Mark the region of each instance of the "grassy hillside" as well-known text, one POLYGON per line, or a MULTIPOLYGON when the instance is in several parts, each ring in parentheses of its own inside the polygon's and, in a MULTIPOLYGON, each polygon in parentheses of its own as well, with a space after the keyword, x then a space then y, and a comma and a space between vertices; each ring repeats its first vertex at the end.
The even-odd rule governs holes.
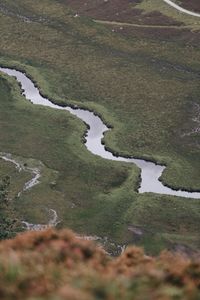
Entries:
MULTIPOLYGON (((160 30, 151 28, 152 35, 138 29, 127 36, 112 31, 112 27, 96 23, 85 17, 75 17, 75 12, 64 1, 40 0, 2 0, 0 6, 0 26, 1 30, 0 65, 15 66, 26 71, 37 83, 46 95, 58 102, 73 103, 95 110, 110 124, 115 128, 105 136, 106 144, 112 149, 121 153, 152 159, 166 163, 168 167, 163 175, 163 180, 172 186, 193 189, 200 189, 199 181, 200 173, 198 166, 200 162, 199 134, 193 132, 199 123, 193 120, 198 119, 199 91, 199 67, 200 55, 198 49, 199 33, 184 29, 169 29, 167 38, 160 30)), ((46 208, 55 208, 62 222, 60 226, 68 226, 79 232, 107 237, 117 245, 121 245, 133 242, 144 245, 149 252, 157 252, 164 247, 176 247, 181 245, 194 251, 199 245, 199 201, 152 194, 138 195, 134 190, 138 181, 138 169, 133 166, 106 161, 87 152, 81 140, 86 126, 67 113, 54 111, 43 107, 34 107, 19 96, 19 88, 13 80, 1 75, 0 104, 1 125, 0 150, 14 154, 25 159, 32 158, 44 164, 44 174, 42 183, 16 200, 16 208, 22 219, 36 223, 46 222, 46 208), (138 236, 130 228, 139 227, 143 235, 138 236)), ((147 12, 158 10, 168 18, 173 18, 177 26, 187 25, 198 30, 199 23, 192 18, 188 21, 167 13, 171 8, 164 9, 163 2, 153 1, 150 7, 147 1, 143 1, 133 8, 143 9, 147 12)), ((12 184, 17 191, 14 174, 12 184)))
MULTIPOLYGON (((127 208, 132 198, 125 204, 121 196, 118 200, 113 196, 118 193, 121 195, 126 188, 134 191, 134 180, 139 173, 134 168, 122 163, 115 164, 112 162, 103 160, 90 154, 82 143, 81 137, 85 129, 85 125, 78 121, 67 112, 54 111, 48 108, 36 107, 27 102, 24 98, 20 96, 20 90, 13 79, 9 79, 9 84, 3 77, 0 81, 1 87, 0 115, 2 132, 0 137, 1 147, 1 151, 11 153, 20 156, 21 161, 31 166, 30 158, 34 157, 36 166, 39 160, 43 161, 41 183, 30 190, 23 192, 20 196, 15 198, 15 208, 19 213, 22 220, 35 223, 45 223, 49 220, 47 210, 51 208, 57 211, 62 226, 68 226, 86 234, 102 234, 106 236, 108 227, 111 235, 115 235, 114 230, 116 221, 121 222, 119 218, 119 213, 115 212, 115 207, 120 204, 122 211, 127 208), (112 219, 107 220, 105 212, 110 205, 112 219), (10 86, 11 82, 15 89, 11 91, 10 86), (101 213, 103 219, 98 219, 101 213)), ((0 161, 2 175, 7 175, 11 176, 10 196, 14 198, 22 190, 25 183, 31 176, 25 172, 20 173, 8 162, 0 161)))
POLYGON ((200 261, 198 257, 190 258, 172 253, 163 253, 158 257, 150 257, 145 255, 141 249, 137 248, 129 248, 121 256, 116 259, 110 259, 102 250, 91 243, 79 240, 69 231, 63 231, 59 232, 51 231, 38 233, 30 233, 19 236, 16 239, 0 243, 0 295, 2 300, 13 299, 29 299, 42 300, 46 299, 67 300, 147 300, 197 300, 200 296, 199 286, 200 276, 200 261))

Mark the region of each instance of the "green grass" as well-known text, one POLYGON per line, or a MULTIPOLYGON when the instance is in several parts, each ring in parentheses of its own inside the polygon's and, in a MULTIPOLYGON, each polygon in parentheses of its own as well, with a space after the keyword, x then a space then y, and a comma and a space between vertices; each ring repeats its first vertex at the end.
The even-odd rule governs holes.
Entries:
MULTIPOLYGON (((19 156, 22 161, 30 166, 30 158, 34 157, 36 161, 33 165, 37 166, 37 160, 41 160, 44 164, 42 171, 41 183, 36 186, 29 191, 24 192, 20 197, 15 199, 15 207, 23 220, 35 223, 47 223, 49 215, 47 209, 54 208, 57 212, 60 220, 62 221, 61 226, 69 226, 79 232, 90 234, 102 234, 106 232, 101 229, 105 226, 107 216, 103 214, 109 207, 107 198, 104 199, 103 195, 108 195, 112 196, 120 186, 125 186, 133 191, 138 177, 138 170, 126 164, 110 162, 94 156, 87 151, 81 140, 85 127, 82 122, 77 122, 76 118, 72 116, 67 112, 55 111, 48 108, 34 106, 21 97, 19 88, 13 79, 4 80, 5 76, 2 76, 0 82, 0 105, 1 133, 0 138, 1 150, 19 156), (94 219, 99 218, 99 212, 103 216, 97 223, 94 219), (133 174, 131 180, 127 180, 130 174, 133 174), (15 89, 10 91, 10 83, 15 89)), ((12 198, 22 189, 25 182, 30 179, 30 175, 18 173, 14 167, 9 163, 1 161, 1 171, 2 175, 11 175, 11 192, 12 198)), ((112 203, 111 209, 117 204, 112 203)), ((109 224, 114 220, 109 219, 109 224)))
MULTIPOLYGON (((193 117, 194 103, 199 103, 199 68, 200 54, 197 48, 185 45, 179 40, 171 42, 132 37, 127 38, 116 34, 103 26, 85 18, 74 18, 74 13, 52 0, 37 1, 1 1, 10 12, 15 12, 17 7, 18 14, 32 18, 34 22, 27 23, 12 15, 0 14, 1 41, 0 48, 0 64, 25 70, 39 85, 43 93, 58 102, 75 103, 94 110, 100 114, 106 122, 114 126, 113 130, 106 134, 105 141, 110 148, 120 153, 143 157, 166 163, 168 167, 163 175, 163 179, 167 184, 190 189, 200 189, 199 179, 200 173, 198 166, 200 162, 199 136, 182 137, 182 133, 191 131, 194 126, 193 117)), ((44 181, 16 201, 16 209, 20 212, 23 219, 39 223, 47 220, 46 208, 55 208, 62 221, 61 226, 69 226, 79 232, 108 236, 116 242, 121 243, 134 242, 143 244, 147 250, 154 252, 169 244, 173 244, 179 235, 179 243, 185 243, 185 237, 179 226, 168 226, 176 217, 176 224, 184 225, 186 216, 193 224, 186 227, 186 234, 195 237, 190 245, 197 248, 199 242, 195 231, 199 224, 199 201, 150 194, 140 195, 134 192, 138 177, 138 169, 133 166, 107 161, 90 154, 80 140, 86 126, 68 113, 52 110, 48 108, 33 106, 19 96, 19 89, 13 80, 1 75, 0 115, 1 119, 0 150, 26 158, 33 158, 46 166, 44 181), (144 228, 149 227, 151 234, 146 231, 140 242, 127 230, 128 225, 133 223, 144 228), (166 210, 161 207, 167 202, 167 214, 171 219, 165 217, 166 210), (173 203, 178 205, 175 215, 173 203), (154 221, 160 211, 159 221, 154 221), (52 179, 56 181, 56 185, 51 185, 52 179), (184 217, 182 208, 185 204, 184 217), (197 216, 193 219, 192 212, 197 216)))

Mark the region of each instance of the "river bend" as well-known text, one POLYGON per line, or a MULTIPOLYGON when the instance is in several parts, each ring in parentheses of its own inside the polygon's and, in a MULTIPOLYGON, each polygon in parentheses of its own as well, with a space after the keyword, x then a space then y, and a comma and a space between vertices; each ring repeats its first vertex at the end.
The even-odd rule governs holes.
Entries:
POLYGON ((106 150, 104 145, 102 144, 102 140, 103 136, 106 131, 110 130, 103 122, 100 117, 96 116, 93 112, 77 108, 73 108, 69 106, 64 107, 57 105, 53 103, 49 100, 41 95, 38 89, 30 79, 23 73, 19 71, 13 69, 0 67, 0 71, 10 76, 14 76, 20 84, 22 89, 22 93, 25 97, 29 101, 36 105, 41 105, 53 108, 54 109, 65 110, 76 116, 83 121, 88 125, 88 129, 86 135, 86 140, 85 144, 88 150, 92 153, 106 159, 128 163, 132 163, 136 165, 140 168, 141 172, 141 183, 138 192, 141 193, 149 192, 153 193, 171 195, 183 197, 194 198, 200 199, 200 192, 190 192, 179 190, 174 190, 171 188, 164 186, 162 182, 158 180, 166 167, 165 166, 157 165, 155 163, 147 161, 141 159, 127 158, 120 156, 116 156, 110 152, 106 150))

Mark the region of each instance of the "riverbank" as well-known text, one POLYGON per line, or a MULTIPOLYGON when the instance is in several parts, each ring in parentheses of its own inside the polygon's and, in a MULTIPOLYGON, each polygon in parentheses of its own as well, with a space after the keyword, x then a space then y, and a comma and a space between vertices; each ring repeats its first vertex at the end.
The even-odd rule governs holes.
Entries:
MULTIPOLYGON (((130 163, 135 164, 140 170, 140 176, 138 179, 138 183, 140 179, 140 186, 137 192, 146 193, 150 192, 154 193, 172 195, 182 197, 195 198, 200 199, 200 193, 196 192, 190 192, 179 190, 176 191, 169 187, 164 186, 161 181, 161 176, 166 167, 151 162, 140 159, 124 157, 109 151, 102 143, 103 136, 109 129, 95 113, 78 107, 62 106, 54 103, 47 98, 42 96, 36 84, 28 78, 26 74, 20 71, 13 69, 0 67, 0 71, 9 76, 15 77, 21 89, 22 96, 25 96, 26 100, 31 102, 32 104, 45 106, 53 109, 67 111, 79 118, 86 124, 87 128, 83 138, 88 151, 103 158, 115 161, 130 163)), ((41 176, 38 170, 31 170, 36 175, 32 180, 25 184, 24 191, 39 183, 38 178, 41 176)))
MULTIPOLYGON (((52 99, 81 106, 99 112, 114 128, 105 135, 105 144, 119 153, 154 159, 169 166, 163 175, 171 186, 199 189, 199 155, 197 135, 182 137, 184 133, 190 132, 194 128, 193 117, 193 106, 199 98, 199 53, 197 45, 198 35, 193 43, 193 34, 186 32, 182 41, 182 33, 168 32, 168 39, 160 33, 158 39, 154 37, 160 32, 154 30, 154 36, 141 36, 141 29, 128 38, 120 36, 105 26, 80 17, 74 18, 75 14, 62 5, 44 0, 46 2, 31 1, 22 6, 20 1, 11 1, 5 3, 12 10, 17 5, 20 14, 25 16, 34 15, 36 23, 27 23, 14 16, 6 16, 2 14, 0 19, 2 42, 0 47, 1 55, 0 62, 12 66, 20 66, 35 78, 45 95, 52 99), (42 13, 46 22, 37 22, 42 13)), ((48 222, 44 217, 44 207, 55 208, 63 223, 58 226, 68 226, 83 234, 112 238, 119 244, 137 243, 154 253, 167 246, 174 247, 178 244, 193 248, 198 247, 199 209, 198 201, 151 194, 139 195, 132 188, 137 184, 138 170, 133 166, 124 165, 103 160, 90 154, 80 142, 86 127, 74 117, 62 112, 57 113, 43 107, 37 108, 18 95, 19 89, 13 80, 5 79, 1 85, 2 90, 7 92, 1 94, 1 150, 20 155, 41 160, 50 169, 57 170, 59 175, 56 181, 47 180, 44 184, 38 185, 16 202, 16 206, 22 216, 26 215, 30 223, 48 222), (143 234, 139 236, 129 231, 130 225, 138 227, 143 234)))

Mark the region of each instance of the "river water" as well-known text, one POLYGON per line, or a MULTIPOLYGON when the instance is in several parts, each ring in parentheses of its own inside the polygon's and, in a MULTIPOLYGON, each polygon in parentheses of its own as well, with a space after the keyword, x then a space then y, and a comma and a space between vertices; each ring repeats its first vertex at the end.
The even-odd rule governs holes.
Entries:
POLYGON ((107 151, 102 143, 103 136, 106 131, 110 130, 103 122, 100 118, 90 111, 77 108, 73 108, 69 106, 64 107, 55 104, 46 98, 45 98, 40 94, 38 89, 30 79, 23 73, 19 71, 13 69, 0 67, 0 71, 10 76, 14 76, 19 83, 21 84, 22 92, 26 99, 36 105, 41 105, 50 107, 53 109, 65 110, 76 116, 83 121, 88 125, 88 129, 86 135, 86 141, 85 145, 90 152, 103 158, 111 160, 129 163, 133 163, 139 167, 141 171, 141 182, 140 187, 138 190, 139 193, 152 192, 152 193, 172 195, 176 196, 192 198, 200 198, 200 192, 190 192, 179 190, 177 191, 163 185, 159 179, 166 166, 156 165, 155 163, 147 161, 141 159, 127 158, 113 155, 111 152, 107 151))

